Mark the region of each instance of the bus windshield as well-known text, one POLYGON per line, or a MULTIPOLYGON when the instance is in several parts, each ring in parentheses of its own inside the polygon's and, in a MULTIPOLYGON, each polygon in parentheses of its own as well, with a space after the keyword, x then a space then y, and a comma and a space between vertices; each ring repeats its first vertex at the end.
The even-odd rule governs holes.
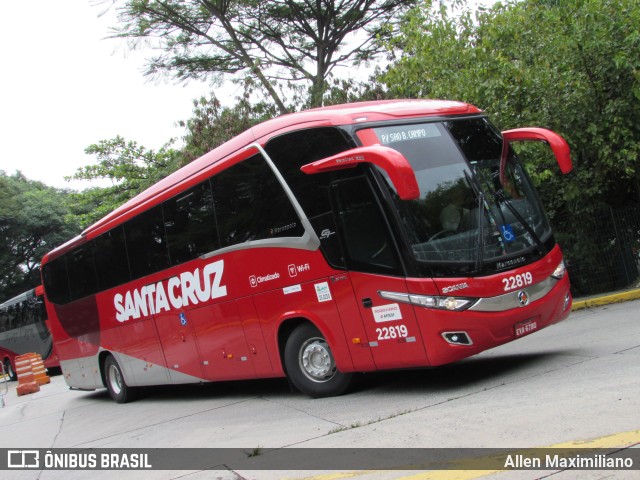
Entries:
POLYGON ((406 157, 414 169, 420 189, 420 198, 408 201, 400 200, 391 183, 386 181, 394 198, 416 263, 428 269, 428 274, 437 273, 444 275, 491 273, 523 264, 541 257, 552 245, 552 233, 532 183, 511 149, 507 160, 505 184, 500 183, 499 172, 502 149, 502 138, 486 119, 481 117, 437 122, 375 128, 375 132, 381 143, 397 150, 406 157))

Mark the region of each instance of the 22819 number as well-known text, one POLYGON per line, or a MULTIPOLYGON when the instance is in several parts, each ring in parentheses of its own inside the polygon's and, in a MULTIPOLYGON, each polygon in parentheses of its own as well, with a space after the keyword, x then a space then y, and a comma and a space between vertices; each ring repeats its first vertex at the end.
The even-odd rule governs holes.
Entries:
POLYGON ((376 332, 378 335, 378 340, 386 340, 400 338, 404 338, 408 336, 408 328, 404 325, 393 325, 388 327, 376 328, 376 332))
POLYGON ((509 291, 527 286, 533 284, 533 277, 531 272, 524 272, 524 273, 508 277, 501 280, 504 285, 504 291, 509 291))

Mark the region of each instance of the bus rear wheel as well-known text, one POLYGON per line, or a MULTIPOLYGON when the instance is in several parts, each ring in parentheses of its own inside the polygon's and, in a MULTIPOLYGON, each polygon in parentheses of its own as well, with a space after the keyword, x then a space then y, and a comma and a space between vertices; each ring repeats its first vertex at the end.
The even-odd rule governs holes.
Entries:
POLYGON ((8 375, 9 379, 9 381, 15 381, 17 378, 16 372, 14 370, 10 360, 7 357, 4 361, 4 370, 7 375, 8 375))
POLYGON ((104 364, 104 373, 105 383, 110 396, 116 403, 126 403, 133 400, 137 394, 137 389, 133 387, 127 386, 123 376, 121 368, 116 360, 112 355, 108 355, 105 359, 104 364))
POLYGON ((340 395, 349 387, 353 374, 345 374, 338 370, 328 343, 317 328, 310 324, 304 324, 297 327, 288 338, 285 346, 284 361, 287 374, 294 386, 302 392, 312 397, 316 398, 340 395))

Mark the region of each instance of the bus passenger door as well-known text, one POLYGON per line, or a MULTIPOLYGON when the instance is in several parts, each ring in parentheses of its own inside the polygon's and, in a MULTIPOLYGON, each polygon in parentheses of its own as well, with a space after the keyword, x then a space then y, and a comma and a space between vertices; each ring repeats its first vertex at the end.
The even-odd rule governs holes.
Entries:
MULTIPOLYGON (((367 339, 350 339, 355 345, 359 342, 369 347, 377 369, 427 365, 427 357, 414 310, 410 304, 383 299, 378 292, 383 291, 404 294, 408 291, 395 244, 379 203, 366 177, 361 176, 331 183, 331 196, 345 262, 355 297, 365 328, 367 339)), ((336 282, 333 288, 338 288, 340 282, 336 282)))

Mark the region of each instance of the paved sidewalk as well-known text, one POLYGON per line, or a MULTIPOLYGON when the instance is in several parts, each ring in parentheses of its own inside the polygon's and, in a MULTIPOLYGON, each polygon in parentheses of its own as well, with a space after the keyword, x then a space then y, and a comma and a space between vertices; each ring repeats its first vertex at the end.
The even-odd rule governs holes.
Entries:
POLYGON ((574 311, 582 309, 626 301, 640 299, 640 289, 636 288, 608 294, 603 294, 580 298, 578 299, 574 299, 572 309, 574 311))

